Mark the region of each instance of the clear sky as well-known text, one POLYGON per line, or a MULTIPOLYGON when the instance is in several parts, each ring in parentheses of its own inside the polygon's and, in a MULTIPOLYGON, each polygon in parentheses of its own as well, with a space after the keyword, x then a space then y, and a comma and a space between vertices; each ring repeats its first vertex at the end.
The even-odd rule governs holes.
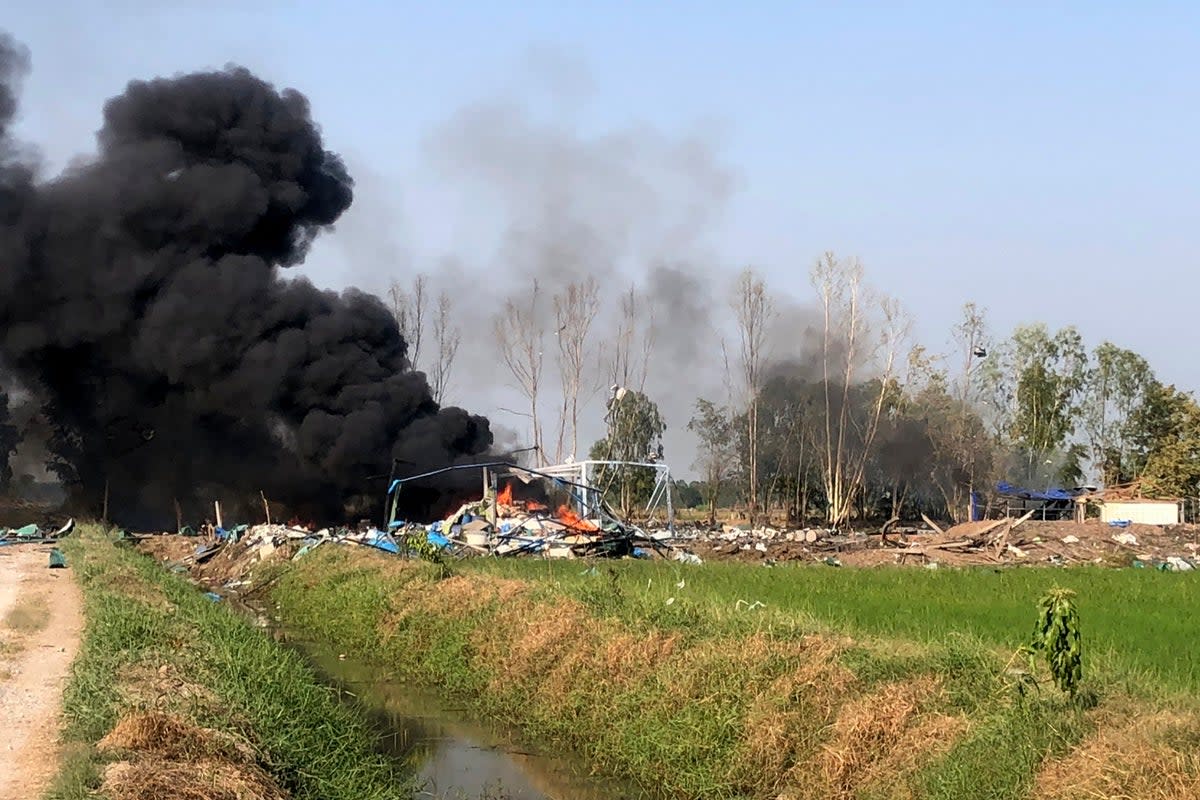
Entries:
MULTIPOLYGON (((1090 345, 1106 338, 1146 354, 1164 379, 1200 389, 1200 362, 1191 351, 1200 285, 1197 244, 1200 229, 1200 3, 860 3, 274 2, 35 2, 8 0, 1 24, 32 50, 34 69, 25 86, 21 134, 39 144, 53 167, 90 150, 104 99, 120 92, 127 80, 240 62, 280 86, 294 86, 309 96, 330 148, 344 154, 362 188, 353 214, 394 237, 395 253, 438 253, 462 235, 461 208, 424 166, 423 141, 457 109, 483 98, 531 92, 525 72, 535 65, 542 92, 565 98, 571 124, 586 133, 643 125, 670 136, 702 132, 736 180, 736 190, 707 237, 714 251, 729 265, 752 264, 803 299, 809 263, 826 248, 862 257, 874 282, 898 296, 917 317, 920 338, 941 346, 964 300, 983 304, 1000 333, 1025 320, 1078 325, 1090 345)), ((318 248, 306 270, 320 284, 382 286, 387 270, 356 257, 343 229, 318 248)))

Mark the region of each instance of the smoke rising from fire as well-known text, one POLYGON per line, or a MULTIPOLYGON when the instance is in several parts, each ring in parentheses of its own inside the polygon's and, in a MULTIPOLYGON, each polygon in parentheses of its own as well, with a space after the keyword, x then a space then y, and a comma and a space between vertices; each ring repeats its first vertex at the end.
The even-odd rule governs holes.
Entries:
MULTIPOLYGON (((539 72, 525 98, 494 98, 472 103, 448 116, 426 139, 425 156, 443 191, 459 197, 474 251, 452 245, 440 260, 456 264, 454 272, 442 274, 440 265, 428 269, 434 286, 460 297, 463 284, 484 289, 466 301, 468 318, 489 328, 492 316, 511 298, 523 309, 535 279, 542 297, 538 311, 544 336, 543 428, 553 429, 561 400, 556 363, 558 349, 552 297, 573 282, 595 278, 602 306, 591 330, 582 432, 575 457, 585 458, 589 445, 603 434, 603 401, 612 380, 607 367, 621 321, 621 300, 632 288, 637 292, 639 326, 652 330, 653 350, 645 388, 667 417, 667 455, 682 473, 691 459, 692 441, 685 428, 697 393, 724 398, 724 369, 719 346, 733 276, 715 253, 712 238, 737 187, 738 174, 720 159, 713 131, 702 129, 676 136, 641 123, 593 133, 573 123, 574 110, 587 104, 589 80, 577 79, 564 87, 558 79, 539 72), (538 104, 545 83, 550 83, 551 103, 538 104)), ((494 409, 525 411, 522 401, 502 388, 513 383, 491 342, 459 350, 455 394, 494 409)), ((494 419, 526 432, 528 419, 499 413, 494 419)), ((530 444, 527 431, 520 444, 530 444)))
MULTIPOLYGON (((29 61, 9 38, 0 43, 0 374, 24 388, 51 421, 53 468, 78 498, 95 508, 106 489, 113 514, 162 520, 177 499, 186 505, 219 496, 267 495, 314 515, 342 515, 352 508, 374 508, 395 458, 412 471, 479 455, 493 443, 488 421, 457 408, 437 408, 423 375, 411 369, 397 325, 379 299, 354 289, 335 294, 280 272, 303 261, 311 242, 351 205, 353 184, 339 157, 326 150, 303 94, 279 90, 240 68, 130 83, 125 92, 106 103, 96 158, 43 183, 34 182, 8 133, 16 108, 16 81, 29 61)), ((0 417, 0 454, 7 455, 4 422, 0 417)))

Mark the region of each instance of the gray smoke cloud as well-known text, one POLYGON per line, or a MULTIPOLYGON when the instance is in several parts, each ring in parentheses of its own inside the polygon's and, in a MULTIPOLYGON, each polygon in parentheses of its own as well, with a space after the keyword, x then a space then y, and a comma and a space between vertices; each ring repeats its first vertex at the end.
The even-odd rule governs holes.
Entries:
MULTIPOLYGON (((592 329, 592 343, 610 348, 620 323, 620 301, 633 286, 640 299, 640 325, 653 328, 654 346, 646 388, 668 421, 667 455, 683 469, 692 459, 691 437, 685 430, 697 394, 725 394, 719 327, 728 318, 729 272, 713 253, 710 241, 739 182, 736 173, 722 161, 710 136, 671 136, 641 124, 592 134, 571 123, 571 114, 537 113, 532 106, 512 99, 474 103, 452 115, 427 137, 426 157, 446 186, 460 193, 474 216, 492 221, 493 246, 483 258, 450 253, 457 271, 439 284, 459 294, 471 286, 469 319, 490 328, 490 316, 510 298, 522 302, 535 279, 545 299, 540 309, 544 331, 546 422, 553 421, 558 390, 552 297, 571 283, 593 277, 599 282, 602 307, 592 329)), ((460 350, 458 393, 500 406, 511 407, 521 402, 497 389, 509 381, 493 344, 460 350)), ((603 395, 610 380, 594 354, 588 381, 596 392, 585 410, 581 452, 603 433, 603 395)), ((566 71, 571 81, 554 81, 555 108, 580 106, 587 98, 563 93, 585 92, 590 83, 577 69, 566 71)))

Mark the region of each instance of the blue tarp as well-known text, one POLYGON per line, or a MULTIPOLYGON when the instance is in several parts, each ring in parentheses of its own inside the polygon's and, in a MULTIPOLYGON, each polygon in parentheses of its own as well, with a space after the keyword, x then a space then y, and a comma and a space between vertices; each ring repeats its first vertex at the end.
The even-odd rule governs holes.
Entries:
POLYGON ((1053 488, 1042 491, 1018 487, 1006 482, 999 482, 996 487, 997 492, 1003 496, 1015 497, 1023 499, 1047 501, 1071 501, 1081 493, 1077 490, 1070 490, 1059 488, 1053 488))
POLYGON ((377 530, 372 530, 370 536, 364 540, 364 544, 392 553, 399 553, 399 548, 395 540, 390 534, 377 530))

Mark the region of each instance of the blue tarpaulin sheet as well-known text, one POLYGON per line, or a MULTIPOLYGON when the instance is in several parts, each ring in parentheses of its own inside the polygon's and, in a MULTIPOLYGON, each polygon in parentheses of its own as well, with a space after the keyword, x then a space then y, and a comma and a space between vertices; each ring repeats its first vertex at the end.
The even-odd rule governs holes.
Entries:
POLYGON ((996 490, 1000 495, 1032 500, 1053 501, 1066 501, 1073 500, 1080 492, 1059 488, 1055 488, 1044 490, 1035 490, 1019 487, 1006 482, 1001 482, 996 485, 996 490))
POLYGON ((393 537, 389 534, 376 530, 373 535, 366 539, 364 543, 370 546, 392 553, 399 553, 399 548, 393 537))

